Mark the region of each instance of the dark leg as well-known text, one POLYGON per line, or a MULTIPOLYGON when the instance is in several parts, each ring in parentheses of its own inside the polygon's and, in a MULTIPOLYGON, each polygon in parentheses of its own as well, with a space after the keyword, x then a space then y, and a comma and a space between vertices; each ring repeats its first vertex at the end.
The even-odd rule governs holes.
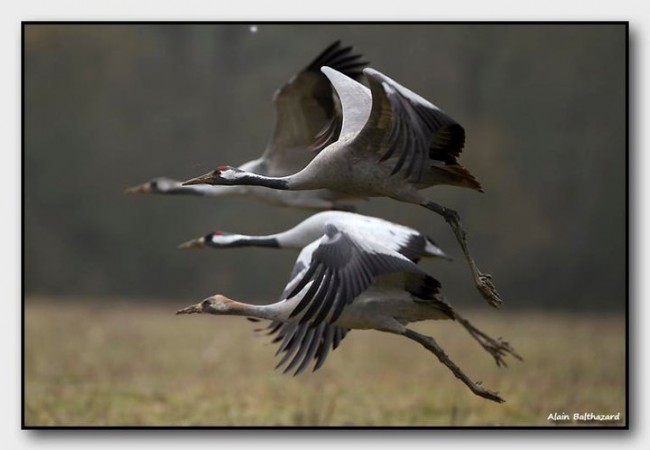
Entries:
POLYGON ((449 358, 433 338, 418 333, 412 330, 405 328, 401 334, 419 343, 436 355, 440 362, 447 366, 454 374, 459 379, 474 393, 479 396, 493 401, 501 403, 505 401, 494 392, 488 390, 482 387, 479 382, 475 382, 468 378, 455 363, 449 359, 449 358))
POLYGON ((497 366, 508 366, 503 359, 507 354, 510 354, 517 359, 521 361, 523 360, 506 341, 502 340, 501 338, 495 339, 487 335, 478 329, 467 320, 455 312, 455 320, 462 325, 479 344, 488 352, 492 355, 496 362, 497 366))
POLYGON ((491 306, 498 307, 503 303, 491 279, 491 275, 481 273, 470 254, 467 243, 466 233, 462 227, 459 216, 457 212, 432 202, 428 202, 421 205, 441 215, 442 215, 451 227, 461 247, 471 269, 475 283, 479 291, 491 306))

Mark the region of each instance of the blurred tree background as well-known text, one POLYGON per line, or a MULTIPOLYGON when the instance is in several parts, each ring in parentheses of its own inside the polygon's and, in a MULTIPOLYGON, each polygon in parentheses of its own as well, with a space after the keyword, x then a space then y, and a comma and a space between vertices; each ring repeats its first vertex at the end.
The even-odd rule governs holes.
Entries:
MULTIPOLYGON (((469 233, 471 249, 481 269, 492 274, 507 308, 623 310, 626 290, 626 30, 624 25, 458 25, 454 24, 400 25, 250 25, 32 25, 25 26, 24 46, 25 113, 25 292, 33 295, 174 300, 183 305, 219 292, 246 301, 269 303, 277 299, 287 279, 297 252, 260 249, 177 251, 177 244, 217 229, 248 234, 268 234, 288 228, 311 214, 305 211, 278 208, 242 199, 216 199, 180 196, 124 196, 124 188, 162 175, 185 180, 223 164, 237 165, 260 156, 274 126, 273 92, 335 39, 355 46, 373 66, 442 108, 465 127, 468 139, 460 161, 484 184, 486 194, 450 187, 428 189, 430 199, 459 211, 469 233)), ((384 199, 358 203, 359 211, 411 226, 430 234, 455 262, 424 261, 425 269, 440 279, 452 304, 482 305, 458 246, 443 219, 425 209, 384 199)))

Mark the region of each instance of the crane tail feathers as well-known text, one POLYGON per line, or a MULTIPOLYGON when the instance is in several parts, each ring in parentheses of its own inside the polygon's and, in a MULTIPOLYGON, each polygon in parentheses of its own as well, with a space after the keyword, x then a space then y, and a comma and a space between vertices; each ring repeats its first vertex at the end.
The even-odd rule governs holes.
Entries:
POLYGON ((436 166, 432 167, 432 172, 438 180, 437 184, 447 184, 456 186, 469 188, 482 193, 485 192, 482 186, 478 181, 466 168, 459 164, 452 165, 436 166))

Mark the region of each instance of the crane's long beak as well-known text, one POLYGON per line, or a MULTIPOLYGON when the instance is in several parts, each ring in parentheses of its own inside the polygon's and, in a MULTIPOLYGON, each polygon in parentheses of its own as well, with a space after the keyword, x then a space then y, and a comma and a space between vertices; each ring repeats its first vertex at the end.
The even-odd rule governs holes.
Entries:
POLYGON ((141 194, 150 192, 151 188, 149 183, 146 183, 126 188, 124 192, 126 194, 141 194))
POLYGON ((196 239, 190 240, 179 245, 177 249, 185 249, 200 248, 204 248, 205 246, 205 237, 201 237, 196 239))
POLYGON ((203 311, 201 304, 202 303, 197 303, 197 304, 181 309, 176 312, 176 315, 183 314, 189 314, 202 313, 203 311))
POLYGON ((212 184, 213 177, 213 173, 207 173, 207 174, 194 178, 193 178, 182 183, 183 186, 187 185, 208 184, 212 184))

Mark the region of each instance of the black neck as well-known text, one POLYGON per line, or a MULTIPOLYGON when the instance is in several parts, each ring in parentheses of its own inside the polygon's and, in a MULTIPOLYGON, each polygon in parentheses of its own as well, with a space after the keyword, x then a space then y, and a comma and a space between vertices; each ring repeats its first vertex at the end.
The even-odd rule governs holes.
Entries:
POLYGON ((211 246, 215 248, 228 248, 251 247, 262 247, 277 248, 281 246, 276 238, 269 237, 265 237, 241 236, 243 237, 233 242, 225 243, 221 244, 221 243, 216 244, 209 240, 206 242, 211 246))
POLYGON ((285 179, 262 176, 263 175, 249 174, 251 175, 246 175, 239 178, 238 179, 236 184, 249 185, 261 186, 270 188, 278 190, 288 190, 289 188, 288 183, 285 179))
POLYGON ((243 239, 240 246, 264 247, 274 248, 278 248, 280 246, 278 241, 276 238, 256 237, 252 237, 248 239, 243 239))

